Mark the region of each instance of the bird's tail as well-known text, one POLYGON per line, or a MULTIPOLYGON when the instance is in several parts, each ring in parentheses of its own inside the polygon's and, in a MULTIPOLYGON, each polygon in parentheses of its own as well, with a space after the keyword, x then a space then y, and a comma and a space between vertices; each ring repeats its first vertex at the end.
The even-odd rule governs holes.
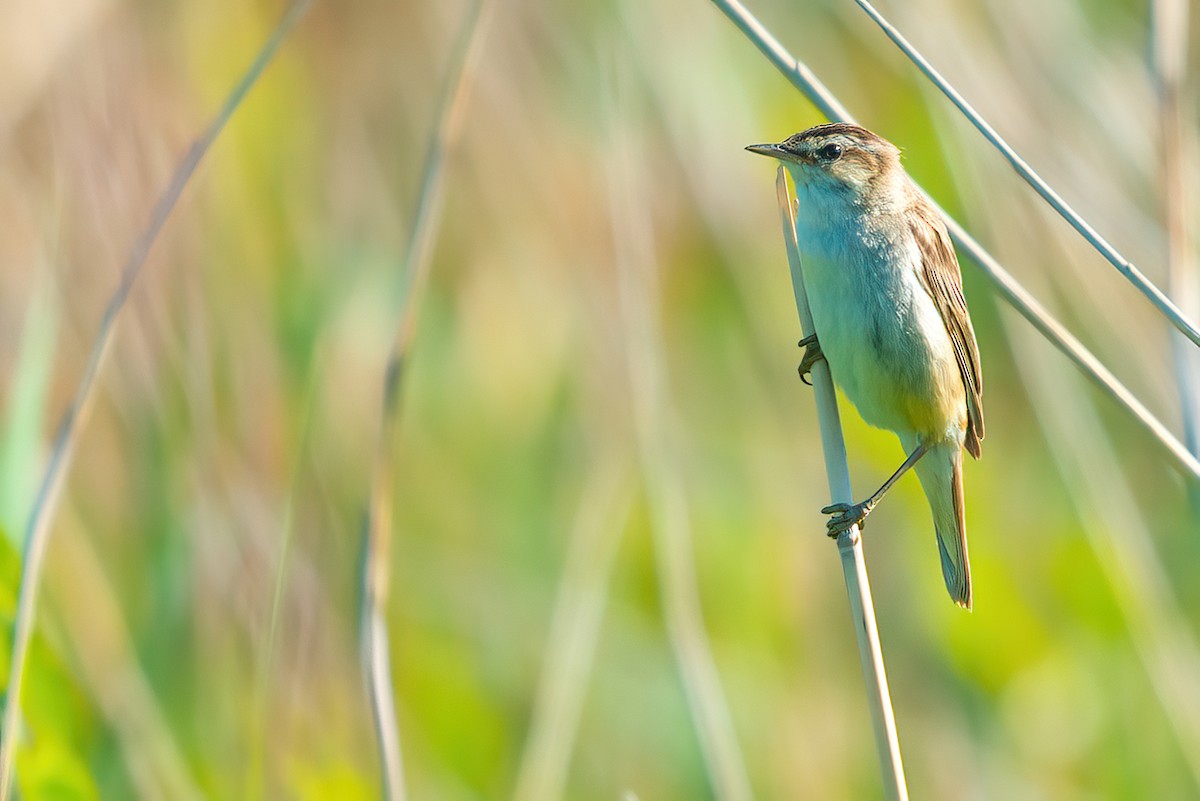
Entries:
POLYGON ((972 593, 965 523, 965 511, 962 476, 962 449, 957 443, 949 442, 935 446, 914 466, 931 506, 945 583, 951 597, 955 603, 969 610, 972 605, 972 593))

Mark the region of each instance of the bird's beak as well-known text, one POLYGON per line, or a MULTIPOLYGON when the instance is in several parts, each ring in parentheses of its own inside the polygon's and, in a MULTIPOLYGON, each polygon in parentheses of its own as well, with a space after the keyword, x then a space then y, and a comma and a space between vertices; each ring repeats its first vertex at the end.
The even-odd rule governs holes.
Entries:
POLYGON ((747 151, 784 161, 794 162, 798 161, 796 155, 778 144, 755 144, 745 147, 747 151))

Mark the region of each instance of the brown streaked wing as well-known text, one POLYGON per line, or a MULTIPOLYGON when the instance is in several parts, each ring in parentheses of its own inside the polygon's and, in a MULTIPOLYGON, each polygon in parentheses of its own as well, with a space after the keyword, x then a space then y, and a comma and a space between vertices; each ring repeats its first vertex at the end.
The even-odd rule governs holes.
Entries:
POLYGON ((951 340, 966 392, 968 424, 964 446, 973 457, 979 458, 984 431, 982 395, 982 375, 977 343, 962 289, 960 267, 943 220, 924 198, 918 198, 911 208, 910 225, 921 255, 921 265, 918 274, 926 290, 934 301, 951 340))

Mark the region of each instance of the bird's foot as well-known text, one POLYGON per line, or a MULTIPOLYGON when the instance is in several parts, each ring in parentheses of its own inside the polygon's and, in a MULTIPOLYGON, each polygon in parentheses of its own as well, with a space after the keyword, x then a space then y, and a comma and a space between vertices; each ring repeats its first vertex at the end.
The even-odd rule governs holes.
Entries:
POLYGON ((837 503, 823 508, 821 512, 832 516, 827 523, 827 532, 830 537, 835 539, 842 533, 857 525, 862 528, 866 518, 873 509, 876 503, 869 500, 855 504, 837 503))
POLYGON ((802 381, 807 385, 812 386, 811 382, 807 377, 811 372, 813 366, 819 361, 825 359, 815 332, 799 341, 798 346, 805 348, 798 370, 802 381))

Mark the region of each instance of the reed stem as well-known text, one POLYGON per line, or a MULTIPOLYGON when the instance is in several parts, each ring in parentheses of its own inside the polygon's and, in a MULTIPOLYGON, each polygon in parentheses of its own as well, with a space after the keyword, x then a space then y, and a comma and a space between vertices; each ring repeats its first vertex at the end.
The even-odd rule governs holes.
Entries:
MULTIPOLYGON (((895 720, 887 680, 859 527, 856 525, 838 535, 837 544, 845 580, 866 686, 878 754, 887 798, 904 801, 908 796, 895 720)), ((827 363, 822 359, 812 367, 812 380, 830 495, 832 503, 854 503, 835 390, 827 363)), ((780 166, 777 175, 776 188, 795 299, 803 333, 806 337, 815 331, 809 308, 795 232, 794 206, 787 185, 784 169, 780 166)))

